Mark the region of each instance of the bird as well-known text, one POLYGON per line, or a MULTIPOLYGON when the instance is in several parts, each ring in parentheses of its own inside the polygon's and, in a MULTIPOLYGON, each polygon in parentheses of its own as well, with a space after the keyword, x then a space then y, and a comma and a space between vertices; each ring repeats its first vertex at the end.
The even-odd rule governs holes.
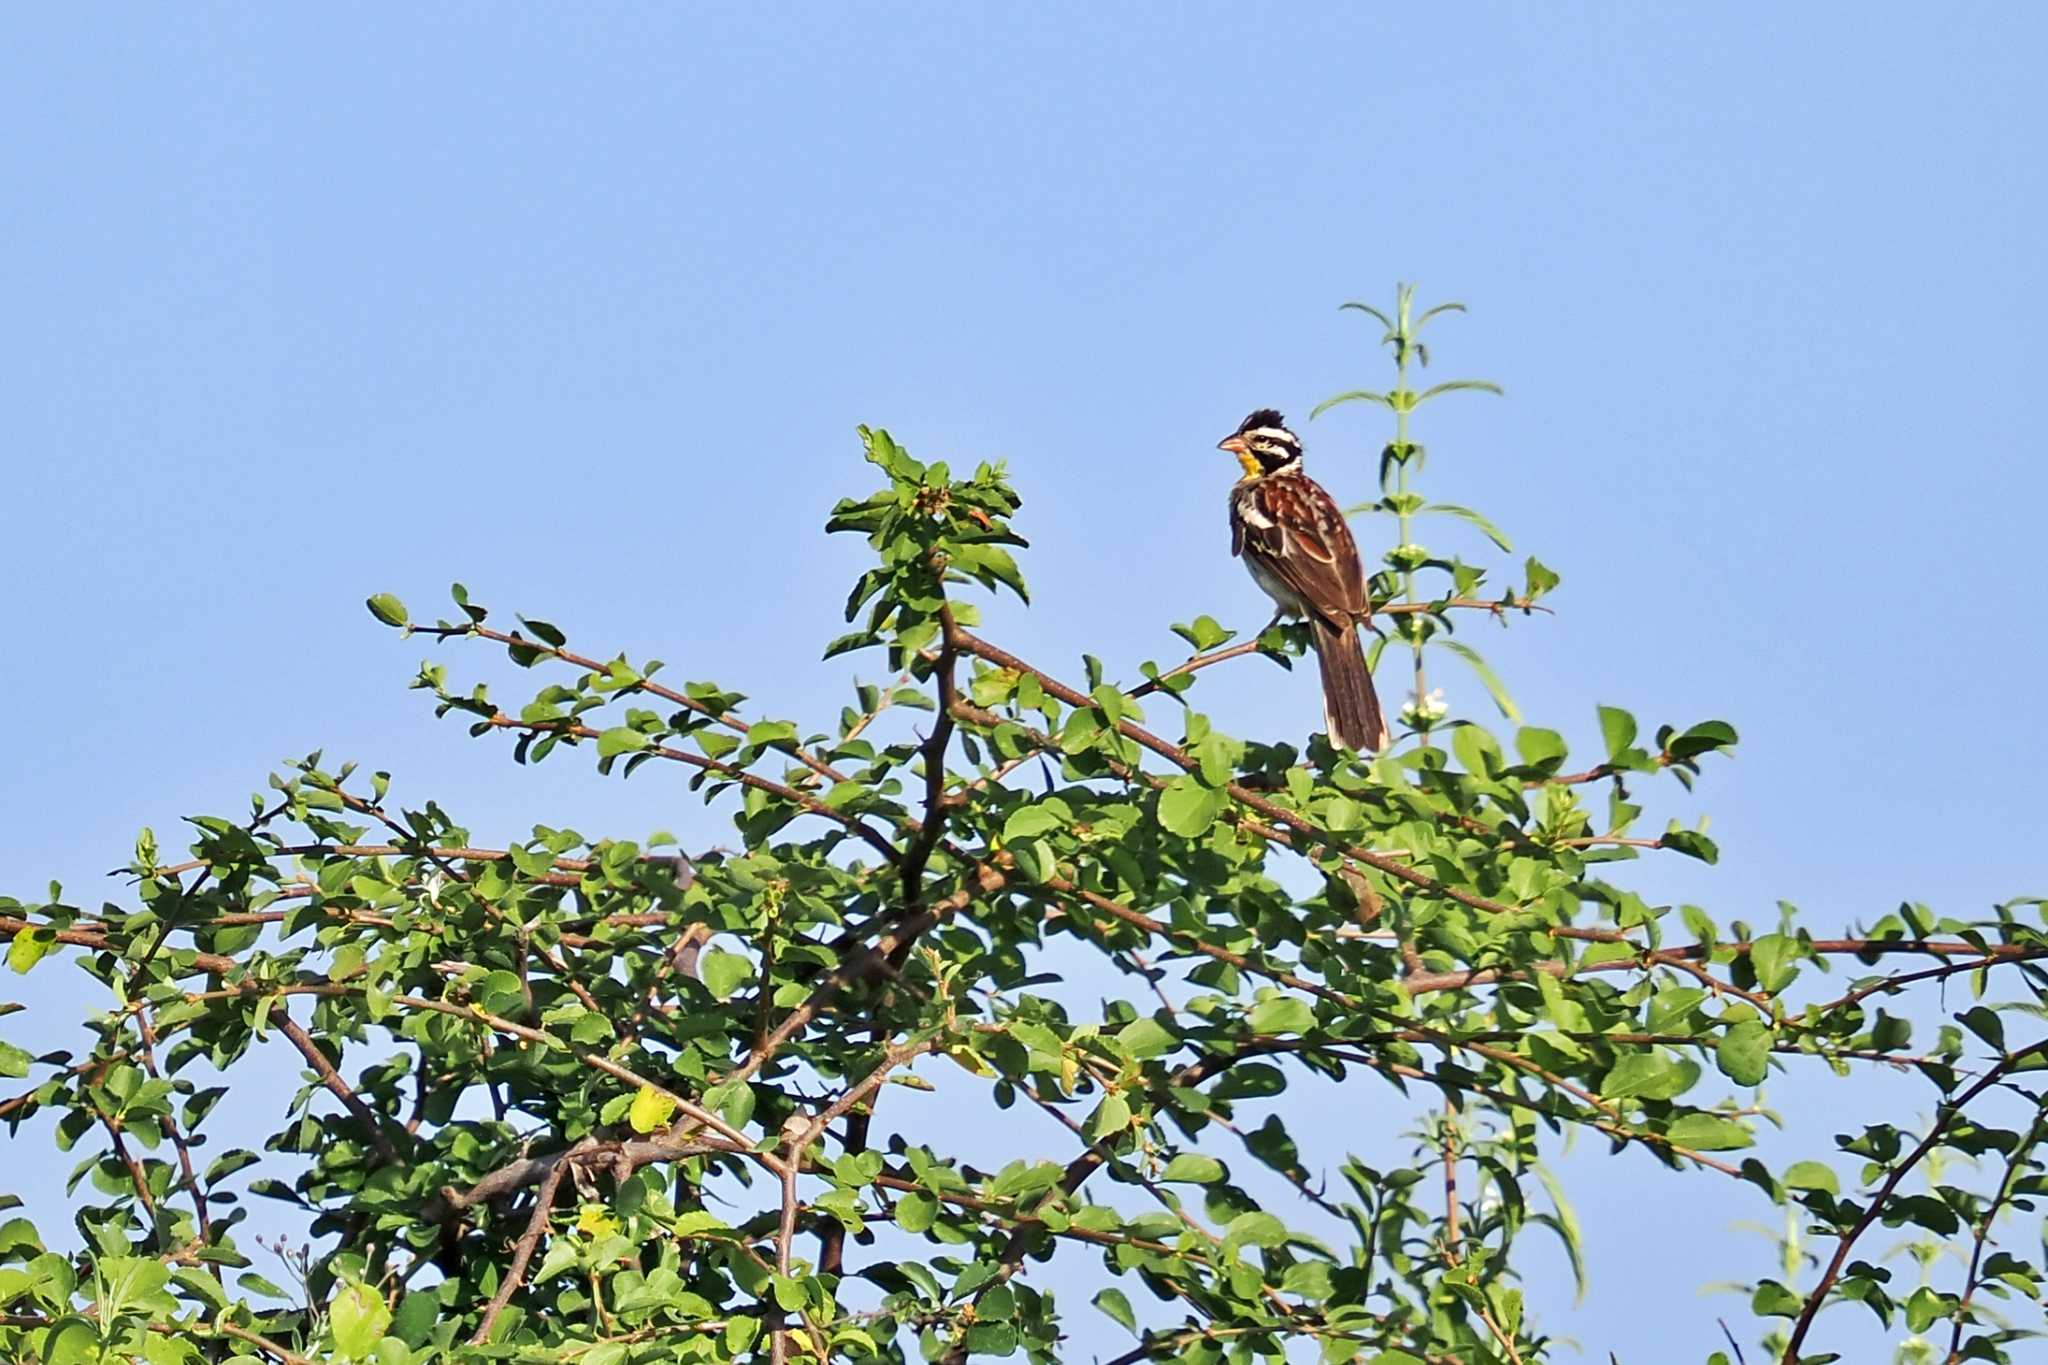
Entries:
POLYGON ((1390 740, 1357 627, 1371 619, 1370 596, 1355 540, 1335 499, 1303 471, 1303 446, 1276 409, 1255 409, 1218 447, 1237 456, 1244 473, 1230 493, 1232 555, 1242 558, 1254 581, 1279 607, 1273 620, 1288 616, 1306 619, 1320 667, 1328 735, 1335 745, 1361 752, 1377 752, 1390 740))

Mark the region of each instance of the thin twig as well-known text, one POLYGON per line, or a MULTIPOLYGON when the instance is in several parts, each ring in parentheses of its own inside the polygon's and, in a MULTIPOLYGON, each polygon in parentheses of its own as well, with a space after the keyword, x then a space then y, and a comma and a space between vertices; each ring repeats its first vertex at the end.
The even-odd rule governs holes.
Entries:
POLYGON ((1973 1246, 1963 1292, 1952 1313, 1954 1322, 1950 1349, 1945 1365, 1955 1365, 1962 1360, 1962 1340, 1974 1296, 1980 1285, 1980 1267, 1992 1228, 1998 1216, 2015 1191, 2018 1177, 2035 1151, 2048 1125, 2048 1107, 2038 1111, 2023 1140, 2014 1147, 2007 1160, 2006 1170, 1995 1196, 1985 1210, 1974 1231, 1973 1246))
POLYGON ((380 1118, 350 1087, 307 1032, 285 1010, 279 1010, 272 1021, 301 1054, 326 1088, 339 1099, 362 1127, 385 1164, 396 1164, 400 1157, 380 1118))
POLYGON ((1963 1113, 1968 1104, 2025 1060, 2048 1052, 2048 1041, 2042 1041, 2008 1055, 1957 1098, 1942 1106, 1942 1111, 1925 1138, 1887 1176, 1856 1223, 1838 1239, 1835 1251, 1815 1288, 1805 1300, 1781 1358, 1780 1365, 1798 1365, 1800 1348, 1817 1314, 1839 1276, 1853 1244, 1879 1216, 1899 1183, 1939 1142, 1948 1129, 1963 1113))
MULTIPOLYGON (((182 1183, 189 1193, 194 1206, 201 1243, 210 1247, 214 1239, 206 1191, 199 1180, 191 1154, 191 1146, 186 1134, 173 1113, 168 1110, 160 1118, 161 1130, 172 1142, 178 1158, 182 1183)), ((147 1074, 154 1079, 162 1080, 155 1056, 156 1033, 153 1008, 145 1004, 136 1012, 142 1040, 139 1055, 147 1074)), ((218 1282, 224 1277, 219 1263, 209 1261, 206 1266, 218 1282)))
POLYGON ((546 1230, 557 1192, 568 1168, 567 1163, 558 1162, 549 1169, 541 1184, 528 1225, 515 1246, 512 1258, 497 1292, 486 1307, 478 1327, 470 1340, 471 1346, 487 1344, 496 1321, 523 1281, 527 1267, 542 1236, 546 1230))

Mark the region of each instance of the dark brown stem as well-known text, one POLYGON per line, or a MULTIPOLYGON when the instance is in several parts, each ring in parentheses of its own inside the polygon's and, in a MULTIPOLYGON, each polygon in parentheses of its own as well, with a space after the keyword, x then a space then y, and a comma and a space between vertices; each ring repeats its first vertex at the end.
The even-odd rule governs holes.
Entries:
POLYGON ((487 1306, 469 1344, 485 1345, 497 1319, 518 1289, 535 1250, 546 1229, 558 1189, 568 1165, 559 1161, 550 1168, 542 1181, 528 1225, 515 1246, 512 1258, 497 1292, 487 1306))
POLYGON ((156 1206, 148 1185, 146 1172, 127 1147, 119 1122, 104 1111, 95 1110, 109 1136, 112 1149, 125 1168, 135 1189, 139 1201, 154 1225, 157 1214, 156 1206))
POLYGON ((1447 1093, 1443 1098, 1442 1156, 1444 1167, 1443 1178, 1445 1202, 1445 1233, 1447 1249, 1455 1262, 1461 1237, 1458 1195, 1458 1146, 1455 1126, 1459 1111, 1455 1098, 1447 1093))
MULTIPOLYGON (((799 1208, 797 1180, 804 1153, 803 1146, 792 1140, 785 1149, 785 1161, 780 1180, 781 1206, 776 1242, 776 1271, 785 1278, 790 1274, 792 1259, 792 1246, 799 1208)), ((774 1330, 771 1347, 771 1358, 775 1365, 781 1365, 787 1359, 788 1345, 787 1333, 778 1317, 774 1330)))
MULTIPOLYGON (((1231 798, 1288 832, 1271 831, 1276 841, 1298 849, 1302 842, 1320 844, 1422 890, 1473 908, 1495 913, 1514 913, 1517 908, 1445 885, 1397 859, 1361 848, 1325 831, 1297 813, 1276 804, 1234 781, 1224 787, 1231 798)), ((963 630, 957 633, 957 646, 999 667, 1033 675, 1044 689, 1068 705, 1084 709, 1095 706, 1093 700, 997 646, 963 630)), ((1183 749, 1130 722, 1118 721, 1114 727, 1122 734, 1185 771, 1194 772, 1200 765, 1183 749)))
POLYGON ((921 903, 923 872, 943 833, 945 822, 946 753, 955 724, 953 710, 956 700, 956 665, 960 634, 950 606, 941 605, 940 616, 943 632, 934 677, 937 694, 937 710, 932 730, 922 747, 925 784, 924 815, 921 827, 901 859, 900 874, 904 904, 913 910, 921 903))
MULTIPOLYGON (((212 1223, 207 1201, 207 1191, 202 1187, 192 1159, 190 1143, 183 1129, 172 1113, 166 1112, 160 1119, 162 1131, 171 1141, 177 1154, 182 1182, 193 1202, 202 1245, 211 1246, 213 1241, 212 1223)), ((161 1075, 155 1059, 156 1034, 153 1009, 145 1005, 137 1013, 141 1036, 140 1058, 148 1075, 160 1081, 161 1075)), ((220 1264, 208 1261, 207 1268, 218 1282, 223 1278, 220 1264)))
POLYGON ((274 1357, 285 1365, 313 1365, 309 1359, 295 1353, 267 1337, 221 1319, 216 1323, 213 1330, 251 1345, 274 1357))
POLYGON ((2014 1192, 2018 1176, 2037 1148, 2048 1125, 2048 1108, 2037 1112, 2022 1142, 2015 1147, 2008 1157, 2006 1169, 1995 1196, 1979 1220, 1974 1232, 1973 1247, 1963 1292, 1952 1314, 1954 1322, 1950 1349, 1944 1365, 1958 1365, 1962 1360, 1962 1339, 1969 1317, 1969 1309, 1980 1282, 1980 1266, 1995 1220, 2014 1192))
MULTIPOLYGON (((1436 602, 1394 603, 1375 607, 1374 614, 1392 616, 1433 613, 1446 609, 1465 609, 1484 610, 1499 617, 1509 610, 1549 612, 1550 608, 1540 607, 1525 597, 1497 600, 1454 598, 1436 602)), ((1252 638, 1211 652, 1192 656, 1178 665, 1127 691, 1126 695, 1137 699, 1161 690, 1167 680, 1259 651, 1263 630, 1252 638)))
POLYGON ((281 1008, 273 1018, 279 1029, 305 1059, 324 1087, 339 1099, 363 1129, 385 1164, 397 1164, 399 1155, 379 1116, 356 1094, 306 1031, 281 1008))
MULTIPOLYGON (((516 645, 594 673, 609 674, 610 665, 543 642, 473 624, 460 627, 412 627, 410 633, 438 638, 471 636, 508 645, 516 645)), ((644 679, 633 687, 621 690, 617 695, 640 692, 661 698, 692 712, 706 717, 732 731, 744 734, 750 727, 733 715, 648 679, 644 679)), ((843 774, 791 741, 773 746, 793 757, 819 775, 835 783, 846 780, 843 774)))
POLYGON ((2048 1041, 2043 1041, 2008 1055, 1957 1098, 1945 1104, 1928 1134, 1903 1161, 1891 1170, 1855 1224, 1838 1239, 1835 1251, 1814 1290, 1807 1296, 1780 1360, 1780 1365, 1797 1365, 1800 1349, 1817 1314, 1840 1275, 1852 1246, 1879 1216, 1898 1185, 1939 1142, 1952 1124, 1963 1115, 1967 1105, 2024 1061, 2048 1051, 2048 1041))

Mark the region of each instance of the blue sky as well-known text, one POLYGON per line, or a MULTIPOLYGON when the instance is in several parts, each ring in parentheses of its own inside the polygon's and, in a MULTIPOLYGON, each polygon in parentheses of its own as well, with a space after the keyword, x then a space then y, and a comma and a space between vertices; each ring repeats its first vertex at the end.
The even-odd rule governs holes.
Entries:
MULTIPOLYGON (((818 534, 833 497, 869 486, 851 428, 879 423, 925 457, 1008 457, 1024 494, 1036 607, 997 618, 1018 652, 1064 666, 1088 649, 1122 672, 1179 648, 1164 626, 1205 611, 1248 628, 1266 609, 1226 547, 1222 434, 1255 405, 1289 411, 1385 376, 1372 331, 1338 302, 1388 299, 1398 278, 1473 308, 1435 334, 1438 373, 1499 380, 1508 395, 1436 404, 1421 419, 1435 497, 1480 506, 1565 577, 1557 615, 1483 641, 1532 718, 1590 744, 1596 701, 1666 720, 1730 719, 1744 745, 1679 812, 1711 811, 1723 865, 1644 869, 1656 893, 1763 920, 1782 897, 1831 928, 1916 897, 1959 914, 2047 886, 2036 807, 2048 743, 2036 696, 2048 653, 2034 579, 2043 475, 2043 15, 2032 8, 1833 7, 1438 6, 1423 16, 1343 6, 539 10, 451 5, 348 23, 310 10, 204 7, 97 17, 14 8, 1 17, 0 428, 10 649, 0 652, 0 892, 31 896, 53 875, 90 898, 143 825, 238 808, 279 757, 320 747, 385 768, 499 838, 538 822, 713 839, 723 824, 678 789, 511 766, 404 690, 421 650, 377 630, 360 601, 387 588, 426 608, 458 577, 483 601, 555 620, 595 651, 655 655, 823 724, 856 666, 818 661, 861 551, 818 534)), ((1575 1334, 1630 1361, 1705 1354, 1715 1310, 1691 1286, 1764 1269, 1735 1255, 1710 1204, 1684 1248, 1645 1255, 1625 1192, 1605 1206, 1589 1191, 1595 1295, 1575 1334)), ((1301 425, 1313 472, 1351 500, 1366 496, 1381 423, 1355 407, 1301 425)), ((1311 679, 1248 668, 1204 684, 1218 722, 1246 731, 1315 707, 1311 679)), ((63 1019, 63 977, 46 972, 8 989, 63 1019)), ((1839 1118, 1781 1097, 1813 1149, 1839 1118)), ((1484 714, 1477 686, 1446 677, 1455 710, 1484 714)))

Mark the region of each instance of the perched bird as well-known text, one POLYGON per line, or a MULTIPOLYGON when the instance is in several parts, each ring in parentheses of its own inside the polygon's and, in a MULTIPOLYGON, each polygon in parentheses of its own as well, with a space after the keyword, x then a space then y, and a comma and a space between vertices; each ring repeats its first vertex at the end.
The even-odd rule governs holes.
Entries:
POLYGON ((1302 470, 1302 445, 1277 411, 1263 409, 1252 412, 1218 447, 1237 456, 1245 472, 1231 492, 1232 554, 1243 558, 1255 582, 1279 605, 1277 616, 1305 617, 1319 662, 1328 734, 1334 744, 1366 753, 1385 747, 1389 737, 1356 627, 1370 618, 1369 594, 1356 544, 1338 504, 1302 470))

